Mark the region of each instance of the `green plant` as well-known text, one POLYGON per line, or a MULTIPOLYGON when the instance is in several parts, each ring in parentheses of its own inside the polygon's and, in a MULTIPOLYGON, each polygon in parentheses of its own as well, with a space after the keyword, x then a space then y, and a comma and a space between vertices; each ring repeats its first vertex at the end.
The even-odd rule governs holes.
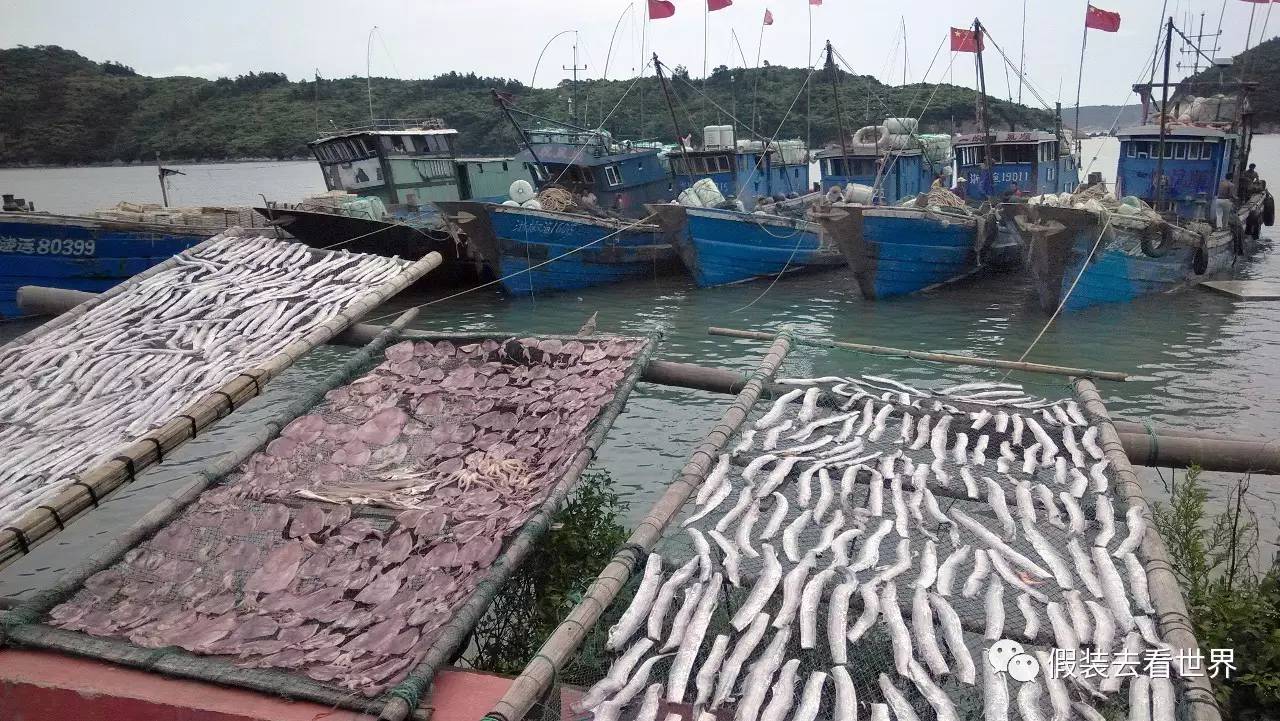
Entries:
POLYGON ((1207 521, 1207 492, 1200 482, 1200 468, 1190 468, 1180 483, 1174 478, 1169 505, 1155 504, 1154 515, 1156 524, 1168 547, 1172 566, 1186 594, 1194 628, 1202 649, 1233 649, 1236 669, 1229 678, 1213 678, 1215 693, 1227 718, 1239 721, 1280 718, 1280 572, 1274 566, 1264 574, 1250 560, 1258 549, 1258 527, 1246 503, 1248 481, 1240 481, 1230 491, 1225 510, 1207 521))
POLYGON ((568 612, 627 537, 627 531, 618 520, 626 505, 612 488, 612 479, 606 471, 586 471, 566 505, 556 516, 550 530, 539 545, 500 593, 473 633, 471 645, 463 660, 474 668, 497 673, 518 674, 568 612))

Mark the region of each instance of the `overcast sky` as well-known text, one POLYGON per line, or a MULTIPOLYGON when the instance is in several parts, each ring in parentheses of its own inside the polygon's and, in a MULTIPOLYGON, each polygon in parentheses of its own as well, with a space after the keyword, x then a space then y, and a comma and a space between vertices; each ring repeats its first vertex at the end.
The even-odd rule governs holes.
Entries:
MULTIPOLYGON (((370 28, 379 27, 371 43, 372 72, 380 77, 421 78, 453 70, 531 81, 541 47, 559 30, 577 29, 580 61, 589 77, 601 77, 607 62, 609 78, 634 76, 640 62, 645 0, 369 0, 334 2, 327 0, 224 0, 193 2, 166 0, 11 0, 0 2, 0 46, 55 44, 76 50, 94 60, 118 60, 148 75, 232 76, 252 71, 280 71, 292 78, 364 76, 370 28), (610 56, 610 36, 621 19, 610 56)), ((764 29, 761 55, 772 63, 803 67, 827 38, 858 72, 900 84, 903 71, 902 28, 905 23, 909 80, 918 82, 950 26, 967 26, 977 15, 1016 64, 1021 44, 1022 0, 827 0, 812 9, 806 0, 734 0, 732 7, 710 14, 706 46, 709 66, 742 64, 730 32, 735 30, 748 65, 755 65, 764 8, 771 9, 776 23, 764 29), (813 45, 809 45, 811 8, 813 45)), ((1098 6, 1123 15, 1119 33, 1090 32, 1084 72, 1083 104, 1119 104, 1128 100, 1130 87, 1150 61, 1163 0, 1095 0, 1098 6)), ((1026 63, 1028 75, 1046 101, 1073 105, 1085 0, 1027 0, 1026 63)), ((674 18, 650 21, 645 44, 669 65, 685 64, 696 77, 703 68, 704 0, 673 0, 678 10, 674 18)), ((1268 5, 1226 0, 1219 56, 1242 50, 1252 8, 1256 8, 1252 42, 1262 37, 1268 5)), ((561 81, 572 58, 573 32, 552 43, 537 72, 536 85, 545 86, 561 81)), ((1168 12, 1182 23, 1190 12, 1196 30, 1203 10, 1206 32, 1216 31, 1224 0, 1167 0, 1168 12)), ((972 55, 953 55, 944 47, 927 79, 974 85, 972 55)), ((993 94, 1007 96, 1006 72, 998 56, 988 61, 988 87, 993 94)), ((1265 28, 1266 38, 1280 33, 1280 14, 1265 28)), ((1024 103, 1038 104, 1025 90, 1024 103)))

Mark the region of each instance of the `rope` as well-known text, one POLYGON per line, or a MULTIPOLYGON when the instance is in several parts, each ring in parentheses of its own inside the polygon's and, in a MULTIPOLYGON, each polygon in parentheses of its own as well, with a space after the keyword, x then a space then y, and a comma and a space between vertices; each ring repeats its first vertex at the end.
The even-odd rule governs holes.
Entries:
POLYGON ((654 214, 649 215, 598 239, 589 242, 552 258, 502 277, 447 296, 369 319, 364 322, 372 323, 399 315, 407 310, 423 308, 457 298, 532 271, 556 261, 572 255, 627 231, 646 223, 654 218, 654 214))
MULTIPOLYGON (((1063 296, 1054 312, 1032 342, 1019 358, 1017 362, 1023 362, 1029 355, 1058 316, 1073 292, 1095 254, 1111 222, 1111 214, 1107 213, 1106 220, 1100 232, 1098 237, 1068 290, 1063 296)), ((1014 370, 1010 369, 1003 375, 1002 379, 1007 379, 1014 370)))
POLYGON ((773 279, 771 282, 756 298, 746 305, 732 312, 739 313, 751 307, 765 296, 769 292, 788 269, 798 250, 804 237, 799 237, 791 253, 783 267, 773 279))
POLYGON ((1151 456, 1157 459, 1159 458, 1158 437, 1155 432, 1154 427, 1150 420, 1144 417, 1143 421, 1143 425, 1150 439, 1152 446, 1152 451, 1151 456))

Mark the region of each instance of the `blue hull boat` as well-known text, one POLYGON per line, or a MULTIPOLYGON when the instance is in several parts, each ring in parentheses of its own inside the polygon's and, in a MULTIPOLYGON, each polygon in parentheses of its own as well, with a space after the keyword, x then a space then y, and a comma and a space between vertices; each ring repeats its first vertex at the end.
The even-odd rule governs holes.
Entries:
POLYGON ((0 317, 16 317, 22 314, 16 302, 16 290, 24 284, 94 292, 101 292, 197 244, 223 230, 218 228, 112 221, 84 217, 22 212, 0 212, 0 317))
POLYGON ((658 226, 648 223, 476 202, 438 202, 442 215, 452 227, 466 234, 469 254, 489 273, 498 278, 506 292, 517 294, 570 290, 647 277, 674 269, 677 263, 675 252, 670 245, 661 239, 658 226))
POLYGON ((979 268, 979 255, 988 227, 995 227, 986 217, 917 207, 834 205, 819 215, 820 222, 830 234, 853 272, 859 290, 865 299, 881 299, 913 293, 955 281, 973 273, 979 268))
MULTIPOLYGON (((1028 264, 1041 309, 1052 314, 1061 304, 1064 310, 1079 310, 1102 304, 1131 301, 1142 296, 1170 292, 1216 276, 1230 275, 1239 260, 1247 258, 1253 247, 1241 221, 1216 230, 1203 223, 1182 226, 1113 214, 1108 222, 1084 209, 1029 205, 1020 207, 1015 221, 1027 250, 1028 264)), ((1240 221, 1263 202, 1260 194, 1240 209, 1240 221)))
POLYGON ((774 277, 781 273, 842 265, 844 260, 817 223, 781 216, 754 214, 733 210, 688 207, 670 204, 648 206, 650 212, 656 214, 665 238, 676 250, 680 259, 699 287, 711 287, 741 282, 760 277, 774 277))

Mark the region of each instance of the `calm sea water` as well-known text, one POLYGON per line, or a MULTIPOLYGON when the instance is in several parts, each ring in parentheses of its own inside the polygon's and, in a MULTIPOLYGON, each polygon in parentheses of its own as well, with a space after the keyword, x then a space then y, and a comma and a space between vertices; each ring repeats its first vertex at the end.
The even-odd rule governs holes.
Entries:
MULTIPOLYGON (((915 297, 879 302, 862 301, 845 271, 714 289, 697 289, 684 276, 665 277, 555 296, 519 299, 484 290, 424 307, 414 326, 440 332, 481 330, 517 334, 573 332, 595 311, 602 331, 663 334, 659 357, 746 370, 757 362, 765 344, 707 336, 708 324, 768 330, 788 321, 809 335, 917 349, 1017 359, 1041 330, 1046 319, 1033 307, 1030 288, 1018 274, 994 275, 915 297)), ((1240 302, 1192 288, 1182 293, 1065 315, 1053 324, 1029 355, 1028 360, 1124 371, 1138 375, 1136 382, 1101 385, 1114 416, 1172 427, 1217 432, 1245 438, 1275 438, 1280 426, 1280 301, 1240 302)), ((29 592, 80 559, 165 496, 180 491, 200 467, 261 418, 331 370, 343 357, 341 349, 321 348, 274 382, 264 397, 179 452, 22 561, 0 574, 0 597, 29 592)), ((638 519, 724 409, 728 397, 640 384, 599 455, 638 519)), ((288 201, 320 188, 319 175, 310 164, 215 165, 182 178, 181 202, 251 202, 256 192, 288 201)), ((0 188, 18 186, 41 207, 72 211, 146 196, 121 194, 127 177, 145 189, 145 168, 0 171, 0 188)), ((784 376, 877 373, 927 385, 998 379, 996 372, 798 346, 787 359, 784 376)), ((1271 558, 1276 538, 1280 480, 1259 476, 1251 480, 1251 505, 1263 528, 1265 558, 1271 558)), ((1117 144, 1109 139, 1085 144, 1084 164, 1109 176, 1114 169, 1117 144)), ((1280 177, 1280 137, 1258 137, 1254 154, 1263 175, 1280 177)), ((1069 395, 1064 378, 1015 373, 1012 378, 1049 397, 1069 395)), ((1280 279, 1280 258, 1265 251, 1243 268, 1242 277, 1280 279)), ((387 313, 442 297, 429 291, 397 297, 382 312, 387 313)), ((1145 471, 1151 495, 1161 497, 1172 472, 1145 471)), ((1216 502, 1239 474, 1207 474, 1216 502)))

